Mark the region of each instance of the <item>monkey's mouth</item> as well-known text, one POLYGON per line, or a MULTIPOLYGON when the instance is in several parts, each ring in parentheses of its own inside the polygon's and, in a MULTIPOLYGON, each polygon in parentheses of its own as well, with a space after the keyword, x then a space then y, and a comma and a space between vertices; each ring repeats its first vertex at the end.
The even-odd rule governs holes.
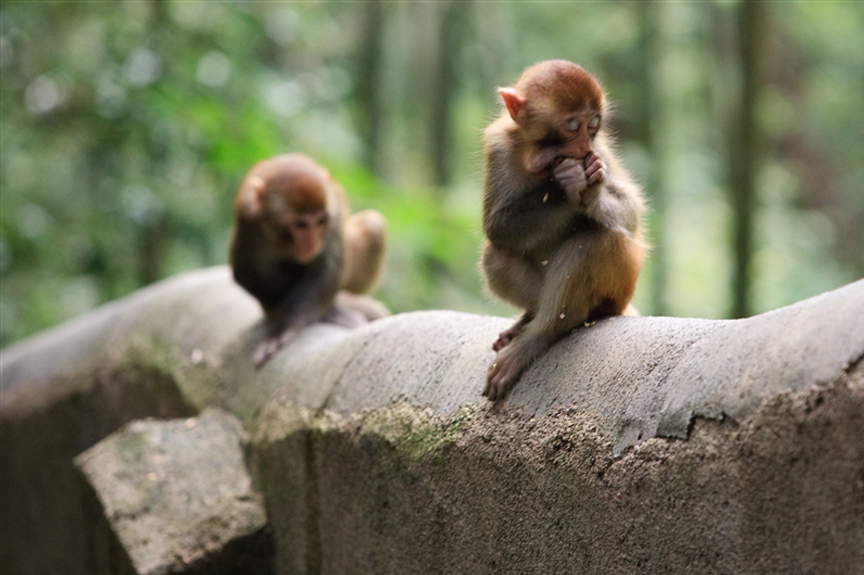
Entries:
POLYGON ((308 264, 317 257, 321 250, 318 245, 308 245, 301 242, 293 245, 294 259, 301 264, 308 264))
MULTIPOLYGON (((552 168, 554 168, 554 163, 560 155, 558 150, 550 147, 551 148, 542 148, 531 156, 528 157, 527 165, 526 166, 529 172, 535 174, 539 174, 545 170, 552 168)), ((563 156, 560 160, 563 161, 563 156)))

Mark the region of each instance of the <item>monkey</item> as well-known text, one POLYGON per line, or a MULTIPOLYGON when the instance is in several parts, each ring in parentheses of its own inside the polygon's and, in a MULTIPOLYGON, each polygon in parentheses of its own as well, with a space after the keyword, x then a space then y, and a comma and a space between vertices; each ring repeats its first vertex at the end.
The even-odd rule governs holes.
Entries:
POLYGON ((499 88, 505 109, 484 131, 485 180, 481 223, 486 237, 480 259, 490 292, 524 312, 512 327, 502 332, 491 348, 498 354, 488 370, 483 395, 493 401, 503 398, 525 369, 565 335, 593 319, 637 312, 629 305, 647 246, 643 243, 642 221, 644 206, 641 190, 620 164, 612 149, 612 139, 604 122, 608 113, 606 94, 599 81, 581 66, 565 60, 547 60, 527 68, 512 87, 499 88))
POLYGON ((229 259, 235 281, 259 301, 265 316, 264 339, 253 357, 255 367, 260 367, 302 328, 316 322, 325 321, 349 327, 354 327, 390 314, 384 305, 365 295, 375 286, 381 273, 385 251, 386 221, 378 211, 367 210, 349 216, 349 205, 344 191, 327 170, 305 155, 293 153, 278 156, 256 163, 242 181, 234 202, 235 221, 230 242, 229 259))

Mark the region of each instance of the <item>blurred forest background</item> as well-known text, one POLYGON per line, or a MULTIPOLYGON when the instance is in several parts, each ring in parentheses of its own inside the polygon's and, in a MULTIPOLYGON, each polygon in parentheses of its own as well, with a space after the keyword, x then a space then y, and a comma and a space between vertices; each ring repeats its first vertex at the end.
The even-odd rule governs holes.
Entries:
POLYGON ((510 85, 525 67, 542 59, 565 58, 582 64, 601 79, 615 104, 614 125, 624 163, 645 187, 652 207, 649 223, 653 252, 640 280, 635 303, 644 314, 719 318, 761 313, 864 277, 864 2, 446 2, 234 2, 143 0, 100 2, 38 2, 5 0, 0 7, 0 325, 0 344, 6 344, 174 273, 226 262, 233 196, 245 172, 259 159, 290 151, 306 152, 328 167, 349 193, 354 209, 376 207, 390 220, 388 270, 377 295, 397 312, 435 307, 504 315, 515 312, 487 298, 478 268, 482 176, 481 131, 501 109, 495 87, 510 85))

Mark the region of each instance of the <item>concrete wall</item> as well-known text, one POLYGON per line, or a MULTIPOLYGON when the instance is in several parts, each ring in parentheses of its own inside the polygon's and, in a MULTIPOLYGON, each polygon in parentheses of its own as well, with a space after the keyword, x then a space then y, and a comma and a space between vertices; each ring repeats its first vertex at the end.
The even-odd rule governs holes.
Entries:
MULTIPOLYGON (((9 574, 121 572, 136 553, 92 517, 88 487, 72 460, 132 420, 148 417, 189 418, 213 407, 238 419, 246 435, 246 465, 266 505, 276 573, 864 573, 864 280, 763 316, 735 321, 658 318, 612 318, 569 336, 529 370, 506 400, 491 405, 480 396, 494 338, 511 320, 447 312, 404 313, 351 332, 329 325, 312 326, 261 370, 254 370, 249 359, 261 333, 258 305, 232 283, 226 267, 180 275, 5 350, 0 354, 2 446, 0 453, 0 573, 9 574)), ((217 572, 212 563, 190 570, 217 572)), ((102 497, 102 512, 117 533, 102 497)))

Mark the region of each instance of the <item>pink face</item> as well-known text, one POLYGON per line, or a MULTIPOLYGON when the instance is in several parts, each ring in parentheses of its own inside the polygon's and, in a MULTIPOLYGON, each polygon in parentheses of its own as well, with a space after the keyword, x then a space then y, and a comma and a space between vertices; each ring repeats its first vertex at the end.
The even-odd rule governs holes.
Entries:
POLYGON ((325 233, 330 220, 329 215, 325 210, 308 213, 294 214, 280 222, 277 231, 276 243, 279 250, 284 255, 301 264, 306 264, 310 262, 321 253, 324 247, 325 233))
POLYGON ((557 160, 568 158, 583 160, 593 149, 593 141, 600 129, 601 117, 599 112, 592 110, 566 115, 564 120, 554 126, 545 138, 539 141, 535 142, 526 159, 526 169, 532 173, 540 173, 549 167, 557 160))
POLYGON ((561 133, 565 136, 566 142, 563 147, 565 151, 565 156, 577 159, 583 159, 593 148, 593 140, 600 128, 601 118, 599 112, 593 110, 579 114, 575 114, 567 118, 560 129, 561 133))

